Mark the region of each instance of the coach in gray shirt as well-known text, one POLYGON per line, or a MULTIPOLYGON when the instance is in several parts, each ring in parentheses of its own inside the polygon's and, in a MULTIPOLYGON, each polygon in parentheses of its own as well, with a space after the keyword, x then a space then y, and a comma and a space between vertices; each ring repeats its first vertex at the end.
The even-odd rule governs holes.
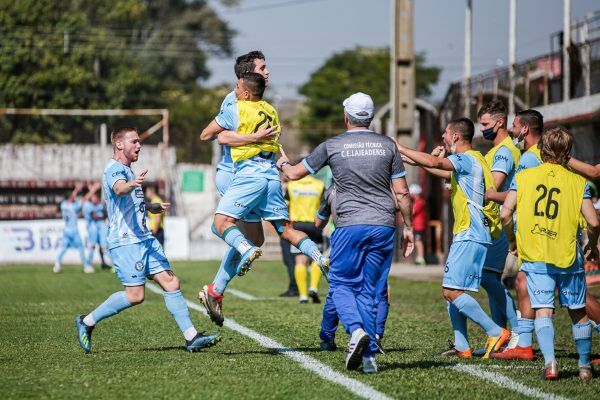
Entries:
POLYGON ((412 207, 401 157, 393 140, 368 129, 374 114, 374 105, 370 96, 360 92, 354 94, 343 102, 347 131, 324 142, 299 164, 292 166, 284 154, 277 162, 278 168, 291 180, 298 180, 310 173, 314 173, 326 165, 331 166, 336 192, 333 208, 337 213, 336 228, 331 239, 331 267, 329 275, 329 282, 335 307, 346 330, 351 336, 346 364, 348 369, 356 369, 362 364, 364 373, 377 373, 375 334, 376 296, 382 290, 388 276, 393 254, 396 210, 400 210, 404 218, 403 243, 405 257, 411 254, 414 246, 412 228, 412 207))

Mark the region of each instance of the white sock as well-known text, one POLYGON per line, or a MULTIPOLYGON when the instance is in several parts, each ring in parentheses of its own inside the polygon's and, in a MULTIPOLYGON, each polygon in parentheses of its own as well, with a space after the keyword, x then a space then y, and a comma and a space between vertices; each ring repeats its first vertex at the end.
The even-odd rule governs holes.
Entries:
POLYGON ((95 325, 96 323, 96 322, 93 317, 91 313, 84 317, 83 321, 85 325, 90 326, 90 327, 95 325))
POLYGON ((184 331, 183 334, 186 341, 189 341, 193 339, 197 334, 198 333, 196 329, 192 326, 184 331))

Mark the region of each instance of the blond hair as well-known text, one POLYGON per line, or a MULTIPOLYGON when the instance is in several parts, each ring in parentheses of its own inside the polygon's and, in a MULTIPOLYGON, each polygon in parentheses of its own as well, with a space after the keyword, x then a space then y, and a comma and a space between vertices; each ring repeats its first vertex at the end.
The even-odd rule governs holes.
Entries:
POLYGON ((555 164, 563 165, 567 163, 573 146, 573 135, 565 128, 560 126, 545 130, 541 136, 539 143, 540 152, 543 163, 544 162, 555 164))

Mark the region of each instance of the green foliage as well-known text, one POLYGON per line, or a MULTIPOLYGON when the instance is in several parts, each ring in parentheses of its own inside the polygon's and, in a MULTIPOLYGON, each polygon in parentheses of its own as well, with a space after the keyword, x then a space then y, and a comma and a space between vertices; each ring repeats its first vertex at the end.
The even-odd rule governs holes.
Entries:
MULTIPOLYGON (((300 120, 303 141, 313 147, 344 128, 343 113, 341 104, 343 100, 353 93, 360 91, 367 93, 372 97, 376 107, 381 107, 389 101, 390 83, 390 57, 388 49, 376 49, 357 48, 334 54, 315 72, 311 76, 310 80, 300 88, 300 93, 307 98, 306 109, 300 120)), ((421 53, 416 55, 415 61, 416 69, 416 97, 428 97, 431 93, 431 86, 437 83, 441 71, 440 67, 425 66, 425 55, 421 53)))
MULTIPOLYGON (((230 55, 233 31, 215 13, 206 0, 123 0, 23 1, 0 0, 0 46, 3 50, 0 56, 0 107, 43 108, 178 108, 171 121, 172 131, 188 137, 179 141, 185 143, 196 136, 201 126, 189 127, 189 120, 196 117, 183 114, 181 110, 199 113, 191 107, 207 94, 199 89, 196 81, 210 76, 205 62, 209 54, 230 55)), ((0 142, 29 142, 40 143, 93 142, 93 133, 104 120, 64 117, 18 117, 8 116, 0 124, 0 142)), ((132 119, 133 124, 143 130, 158 121, 149 119, 132 119)), ((225 4, 236 3, 229 0, 221 0, 225 4)))

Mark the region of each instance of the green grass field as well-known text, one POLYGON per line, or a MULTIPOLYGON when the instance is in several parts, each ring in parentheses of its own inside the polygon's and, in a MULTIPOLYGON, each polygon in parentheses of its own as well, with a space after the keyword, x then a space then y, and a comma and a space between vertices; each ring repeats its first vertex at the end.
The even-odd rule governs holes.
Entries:
MULTIPOLYGON (((0 266, 0 391, 2 399, 45 398, 121 398, 217 399, 224 398, 264 399, 344 399, 358 397, 344 386, 325 380, 279 351, 263 347, 253 340, 228 328, 217 329, 206 316, 192 309, 192 318, 198 329, 213 332, 220 330, 224 339, 215 347, 193 354, 184 351, 181 334, 165 307, 161 296, 148 290, 146 302, 98 325, 94 332, 92 353, 86 355, 78 345, 74 325, 75 316, 90 311, 112 293, 121 289, 117 278, 107 271, 85 276, 78 267, 65 267, 62 275, 53 274, 50 266, 0 266)), ((597 398, 600 391, 600 377, 588 383, 578 381, 576 352, 566 311, 559 312, 556 321, 556 345, 562 379, 557 382, 541 381, 542 360, 515 363, 476 359, 464 361, 435 358, 433 354, 446 348, 451 331, 438 282, 410 282, 391 278, 392 300, 384 344, 388 354, 378 357, 381 373, 367 376, 359 372, 345 370, 344 363, 347 335, 340 329, 337 342, 341 349, 332 353, 322 353, 319 349, 320 305, 299 305, 296 299, 281 299, 276 296, 285 289, 287 279, 281 263, 259 262, 247 276, 234 280, 231 287, 260 298, 251 302, 228 294, 224 301, 225 316, 290 348, 302 352, 355 381, 361 382, 392 398, 478 399, 542 397, 553 395, 565 398, 597 398), (468 371, 458 370, 464 363, 468 371)), ((216 262, 174 263, 174 270, 181 279, 184 296, 197 304, 196 294, 200 287, 211 280, 218 266, 216 262)), ((470 326, 470 340, 476 347, 482 345, 485 339, 478 327, 470 326)), ((600 338, 594 335, 594 353, 598 353, 600 338)), ((485 301, 484 295, 477 295, 478 300, 485 301)), ((323 283, 321 293, 327 292, 323 283)))

